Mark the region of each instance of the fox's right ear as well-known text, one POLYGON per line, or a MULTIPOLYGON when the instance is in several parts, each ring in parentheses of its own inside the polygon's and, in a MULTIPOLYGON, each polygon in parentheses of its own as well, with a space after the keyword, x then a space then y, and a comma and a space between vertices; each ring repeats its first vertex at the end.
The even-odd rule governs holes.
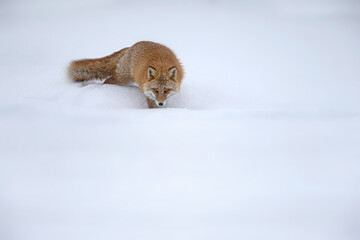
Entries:
POLYGON ((156 69, 153 67, 149 66, 148 69, 147 73, 148 71, 148 77, 150 80, 155 79, 155 77, 156 69))

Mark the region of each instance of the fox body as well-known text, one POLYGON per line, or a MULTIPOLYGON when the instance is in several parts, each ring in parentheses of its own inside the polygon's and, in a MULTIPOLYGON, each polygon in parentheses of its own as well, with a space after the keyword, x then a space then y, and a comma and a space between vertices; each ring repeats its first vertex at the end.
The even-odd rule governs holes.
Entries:
POLYGON ((121 49, 121 50, 103 58, 78 60, 71 63, 68 69, 68 76, 75 81, 83 81, 93 79, 106 79, 104 83, 107 84, 132 85, 138 86, 146 97, 149 108, 161 107, 165 105, 170 96, 172 96, 180 92, 180 87, 183 76, 183 69, 181 64, 174 53, 167 47, 158 43, 147 41, 141 41, 130 47, 121 49))

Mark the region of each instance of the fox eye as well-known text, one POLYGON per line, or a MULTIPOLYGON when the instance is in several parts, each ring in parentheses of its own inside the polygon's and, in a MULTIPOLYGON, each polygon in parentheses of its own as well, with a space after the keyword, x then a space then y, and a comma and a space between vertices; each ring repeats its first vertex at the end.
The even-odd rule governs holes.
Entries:
POLYGON ((152 89, 157 93, 158 93, 160 92, 156 89, 152 89))
POLYGON ((168 89, 166 89, 165 88, 164 93, 166 93, 170 90, 168 89))

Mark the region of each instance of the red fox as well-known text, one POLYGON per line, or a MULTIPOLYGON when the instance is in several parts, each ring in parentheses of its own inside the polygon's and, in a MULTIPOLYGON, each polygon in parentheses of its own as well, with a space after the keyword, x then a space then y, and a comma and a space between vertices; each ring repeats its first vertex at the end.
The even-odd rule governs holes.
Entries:
POLYGON ((68 69, 68 76, 75 81, 83 81, 93 79, 106 79, 104 84, 114 84, 125 85, 134 84, 138 86, 146 97, 149 108, 161 107, 165 105, 170 96, 180 92, 180 87, 184 72, 181 64, 172 50, 165 46, 158 43, 147 41, 141 41, 130 47, 121 49, 121 50, 103 58, 78 60, 71 63, 68 69))

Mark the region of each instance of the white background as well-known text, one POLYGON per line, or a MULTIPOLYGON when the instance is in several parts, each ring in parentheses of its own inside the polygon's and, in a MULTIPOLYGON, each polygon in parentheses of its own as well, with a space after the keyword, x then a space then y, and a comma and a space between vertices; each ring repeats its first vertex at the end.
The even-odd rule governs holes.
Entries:
POLYGON ((125 240, 152 239, 156 240, 261 239, 354 240, 360 237, 360 3, 351 0, 307 1, 131 1, 127 2, 111 0, 15 1, 5 0, 0 5, 0 240, 29 240, 84 239, 125 240), (184 65, 186 74, 180 94, 169 101, 168 109, 147 110, 145 98, 137 88, 95 84, 82 85, 69 82, 65 75, 67 64, 74 59, 102 57, 142 40, 149 40, 162 43, 173 49, 184 65))

